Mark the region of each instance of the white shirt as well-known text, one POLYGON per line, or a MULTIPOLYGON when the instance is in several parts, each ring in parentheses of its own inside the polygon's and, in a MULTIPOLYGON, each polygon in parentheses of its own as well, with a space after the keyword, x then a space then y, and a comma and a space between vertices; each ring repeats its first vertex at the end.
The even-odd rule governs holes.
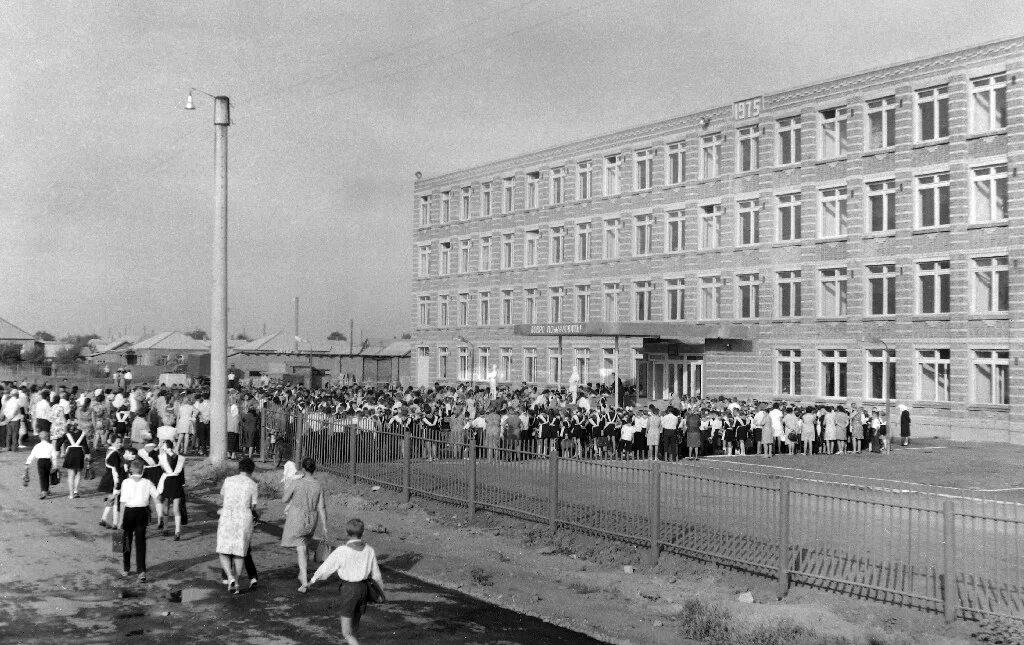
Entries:
POLYGON ((383 588, 383 581, 378 565, 374 549, 360 540, 350 540, 344 545, 340 546, 333 551, 316 571, 310 581, 312 583, 318 580, 327 578, 335 572, 342 581, 359 582, 371 577, 383 588), (362 550, 357 550, 348 546, 354 543, 362 545, 362 550))
POLYGON ((34 460, 41 459, 47 459, 51 460, 51 467, 56 465, 57 457, 57 453, 52 443, 48 441, 39 441, 32 449, 25 463, 28 465, 34 460))
POLYGON ((21 406, 18 397, 11 396, 4 405, 3 410, 3 416, 8 424, 9 423, 22 420, 23 416, 21 410, 21 406))
POLYGON ((679 425, 679 418, 675 415, 671 413, 667 413, 662 416, 662 425, 661 423, 663 429, 677 429, 679 425))
POLYGON ((149 503, 150 499, 154 500, 158 500, 158 496, 157 489, 150 480, 143 478, 136 479, 133 477, 129 477, 121 484, 120 495, 120 502, 125 506, 129 508, 145 508, 149 503))

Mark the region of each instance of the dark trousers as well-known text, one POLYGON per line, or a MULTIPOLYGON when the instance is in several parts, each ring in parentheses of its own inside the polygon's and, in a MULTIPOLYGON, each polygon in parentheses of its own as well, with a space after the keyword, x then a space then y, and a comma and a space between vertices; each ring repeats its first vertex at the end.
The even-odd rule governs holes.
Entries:
POLYGON ((123 557, 123 571, 130 571, 130 565, 133 537, 136 544, 136 560, 138 573, 146 573, 146 531, 149 513, 148 507, 135 508, 129 507, 124 510, 122 543, 123 557))
POLYGON ((52 467, 52 463, 50 459, 37 459, 37 471, 39 479, 40 487, 41 492, 48 493, 50 485, 50 472, 52 467))
MULTIPOLYGON (((251 546, 246 553, 243 561, 247 576, 250 580, 257 579, 258 575, 258 571, 251 554, 251 546)), ((222 580, 227 580, 222 570, 221 575, 222 580)))
POLYGON ((679 446, 678 441, 678 437, 674 432, 670 434, 666 434, 663 428, 661 439, 660 437, 662 454, 664 459, 678 459, 678 452, 679 446))
POLYGON ((198 421, 196 425, 196 438, 197 448, 204 449, 204 450, 209 448, 210 433, 210 423, 206 422, 198 421))
POLYGON ((22 421, 18 420, 19 421, 13 421, 6 424, 6 436, 5 445, 9 451, 11 450, 16 451, 18 448, 19 433, 22 421))

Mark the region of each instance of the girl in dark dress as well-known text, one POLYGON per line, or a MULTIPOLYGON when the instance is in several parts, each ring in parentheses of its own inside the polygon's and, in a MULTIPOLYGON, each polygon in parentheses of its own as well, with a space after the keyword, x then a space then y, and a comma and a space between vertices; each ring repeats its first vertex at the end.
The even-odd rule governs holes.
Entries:
MULTIPOLYGON (((163 473, 158 489, 164 504, 163 514, 166 515, 173 511, 175 528, 175 541, 179 541, 180 537, 182 522, 181 506, 184 495, 184 472, 185 458, 176 452, 172 441, 166 440, 162 443, 159 463, 163 473)), ((163 534, 166 535, 166 528, 163 534)))
POLYGON ((114 528, 118 522, 118 493, 123 476, 123 461, 121 453, 122 441, 121 436, 115 436, 108 449, 104 464, 104 472, 97 491, 107 494, 104 500, 105 506, 99 524, 105 528, 114 528), (107 521, 112 515, 112 524, 107 521))
POLYGON ((78 490, 82 471, 85 467, 85 448, 88 444, 88 438, 83 430, 73 421, 68 424, 67 434, 65 436, 67 447, 64 458, 63 466, 68 472, 69 499, 80 498, 78 490))
POLYGON ((898 406, 899 412, 901 444, 903 446, 908 446, 910 437, 911 427, 911 418, 909 410, 906 405, 901 404, 898 406))

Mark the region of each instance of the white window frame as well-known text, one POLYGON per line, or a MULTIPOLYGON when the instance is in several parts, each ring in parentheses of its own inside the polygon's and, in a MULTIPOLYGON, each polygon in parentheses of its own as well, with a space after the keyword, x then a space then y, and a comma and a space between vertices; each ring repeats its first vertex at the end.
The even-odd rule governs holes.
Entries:
POLYGON ((722 151, 725 138, 722 133, 716 133, 703 136, 700 140, 700 149, 699 178, 702 180, 708 180, 717 178, 722 175, 722 151))
POLYGON ((753 320, 760 317, 759 301, 761 278, 758 273, 736 274, 736 296, 735 315, 737 319, 753 320))
POLYGON ((524 318, 523 320, 525 324, 536 324, 538 321, 538 289, 534 288, 528 288, 524 290, 524 318))
POLYGON ((425 277, 429 276, 430 258, 432 250, 430 244, 419 245, 418 277, 425 277))
POLYGON ((897 397, 897 363, 896 350, 890 349, 867 348, 865 352, 864 395, 865 400, 878 401, 888 399, 894 401, 897 397), (876 364, 880 369, 880 391, 875 391, 874 370, 876 364), (888 389, 888 398, 885 394, 888 389))
POLYGON ((430 222, 429 210, 430 208, 430 195, 424 195, 419 197, 419 225, 422 227, 429 226, 430 222))
POLYGON ((1009 405, 1010 397, 1009 349, 974 349, 971 353, 970 402, 974 404, 987 405, 1009 405), (986 367, 990 372, 988 392, 983 393, 978 391, 982 387, 979 371, 986 367))
POLYGON ((537 171, 526 174, 526 190, 525 209, 537 209, 540 205, 540 172, 537 171))
POLYGON ((524 267, 534 267, 538 266, 539 254, 539 248, 540 232, 537 230, 525 231, 524 238, 524 267))
POLYGON ((489 326, 491 323, 490 308, 490 302, 491 300, 489 291, 483 291, 478 293, 478 326, 489 326))
POLYGON ((558 347, 549 347, 547 352, 548 358, 547 383, 560 383, 560 379, 562 371, 562 356, 558 347))
POLYGON ((492 236, 488 235, 480 238, 479 257, 479 262, 478 271, 489 271, 493 269, 493 240, 492 236))
POLYGON ((846 349, 832 348, 818 350, 820 369, 819 396, 832 399, 844 398, 848 397, 849 387, 848 354, 846 349), (833 371, 833 389, 829 391, 827 378, 830 367, 833 371))
POLYGON ((915 229, 939 228, 950 225, 951 214, 950 175, 949 171, 931 173, 915 177, 915 229), (924 224, 924 207, 926 203, 930 203, 933 210, 932 215, 934 222, 928 224, 924 224), (946 206, 943 211, 943 202, 946 206), (945 195, 945 200, 941 199, 945 195))
POLYGON ((603 195, 607 197, 621 194, 621 175, 622 155, 620 154, 606 156, 604 160, 604 170, 603 195))
POLYGON ((447 224, 451 222, 451 191, 445 191, 441 193, 441 207, 440 224, 447 224))
POLYGON ((637 150, 634 154, 634 191, 638 191, 647 190, 653 187, 653 175, 654 149, 637 150))
POLYGON ((565 169, 561 167, 551 168, 550 185, 550 204, 557 205, 564 203, 565 199, 565 169))
POLYGON ((576 262, 589 261, 593 256, 591 222, 578 222, 575 227, 576 236, 575 243, 575 253, 574 258, 576 262))
POLYGON ((501 270, 508 270, 513 268, 515 259, 514 252, 515 246, 514 233, 504 233, 501 237, 500 266, 501 270))
POLYGON ((566 261, 566 228, 564 225, 550 226, 549 264, 555 265, 565 263, 566 261))
POLYGON ((971 257, 971 267, 970 312, 977 314, 994 314, 1005 313, 1009 311, 1010 294, 1009 289, 1009 261, 1008 256, 971 257), (986 288, 987 294, 982 293, 982 287, 986 288), (982 282, 987 280, 987 286, 982 282), (1005 291, 1006 296, 1001 295, 1005 291))
POLYGON ((633 255, 636 257, 652 255, 653 251, 652 247, 653 241, 654 218, 652 214, 637 215, 634 219, 634 226, 633 255))
POLYGON ((491 182, 485 182, 481 184, 481 194, 480 213, 481 217, 489 217, 492 213, 493 207, 493 199, 491 182))
POLYGON ((879 265, 868 265, 864 266, 865 284, 865 308, 864 315, 869 317, 892 316, 896 315, 896 286, 897 270, 895 264, 883 264, 879 265), (875 297, 876 291, 880 291, 882 302, 882 311, 875 311, 875 297))
POLYGON ((439 243, 439 257, 438 276, 446 276, 451 274, 452 254, 452 241, 443 241, 439 243))
POLYGON ((468 347, 460 346, 459 349, 459 359, 457 377, 458 381, 468 381, 472 379, 474 369, 473 362, 473 358, 468 347))
POLYGON ((591 358, 591 352, 589 348, 584 348, 576 347, 574 350, 574 369, 579 373, 581 381, 585 383, 589 381, 591 358))
POLYGON ((717 275, 700 277, 700 295, 698 311, 698 319, 704 321, 721 319, 721 303, 722 305, 721 293, 723 282, 722 276, 717 275))
POLYGON ((917 287, 916 292, 915 313, 922 315, 928 315, 949 314, 951 309, 951 263, 949 259, 918 262, 916 266, 917 277, 916 282, 917 287), (930 292, 933 305, 933 311, 925 311, 925 293, 930 292))
POLYGON ((850 111, 846 106, 819 111, 819 144, 818 148, 819 158, 823 160, 843 157, 849 154, 849 148, 848 127, 850 111))
POLYGON ((438 325, 441 327, 447 327, 451 326, 451 296, 448 294, 440 294, 438 298, 438 325))
POLYGON ((549 287, 548 323, 557 324, 564 321, 564 305, 565 291, 564 287, 558 286, 549 287))
POLYGON ((680 321, 685 320, 685 278, 667 278, 665 282, 664 305, 665 321, 680 321))
POLYGON ((619 310, 620 296, 622 289, 620 283, 603 283, 603 308, 602 315, 605 322, 619 322, 619 310))
POLYGON ((586 200, 592 198, 593 178, 593 165, 591 161, 586 161, 577 163, 576 200, 586 200))
POLYGON ((865 230, 874 233, 888 232, 896 229, 896 208, 895 204, 896 190, 896 184, 894 178, 869 182, 865 185, 865 211, 866 217, 865 230), (880 227, 876 227, 876 219, 881 221, 880 227))
POLYGON ((919 348, 915 355, 915 400, 933 402, 949 402, 951 398, 951 350, 947 348, 919 348), (934 376, 932 382, 934 390, 926 397, 924 389, 927 383, 925 368, 930 368, 934 376))
POLYGON ((513 367, 513 349, 510 347, 499 347, 499 357, 498 380, 507 383, 512 381, 513 367))
POLYGON ((590 321, 591 291, 589 285, 577 285, 575 296, 575 312, 576 322, 583 323, 590 321))
POLYGON ((737 202, 737 209, 736 246, 754 246, 760 243, 760 205, 759 200, 743 200, 737 202))
POLYGON ((685 211, 682 209, 675 209, 667 211, 665 219, 665 253, 682 253, 685 247, 685 211))
POLYGON ((818 317, 823 318, 841 318, 848 315, 848 293, 849 271, 846 267, 829 267, 818 270, 818 317), (834 290, 830 297, 826 287, 834 284, 834 290))
POLYGON ((777 296, 776 315, 781 318, 798 318, 802 316, 802 270, 785 270, 776 273, 777 296), (788 299, 789 307, 784 306, 788 299))
POLYGON ((721 234, 722 212, 721 204, 711 204, 702 206, 699 213, 698 226, 698 248, 702 250, 716 249, 721 247, 721 234))
POLYGON ((618 218, 613 218, 604 220, 604 234, 603 255, 604 259, 615 259, 620 257, 620 245, 621 237, 620 233, 622 220, 618 218))
POLYGON ((1001 222, 1008 219, 1009 210, 1008 187, 1008 164, 998 164, 971 168, 971 195, 970 222, 979 224, 1001 222), (987 210, 982 208, 982 190, 987 190, 989 195, 987 210))
POLYGON ((784 396, 801 396, 802 367, 802 354, 800 349, 787 349, 776 349, 776 394, 784 396), (788 388, 786 382, 788 378, 788 388))
POLYGON ((458 260, 458 274, 466 274, 469 270, 470 260, 472 248, 472 241, 469 239, 464 239, 459 241, 458 260))
POLYGON ((778 120, 776 136, 776 165, 787 165, 800 163, 802 159, 802 120, 800 115, 778 120))
POLYGON ((868 101, 865 113, 865 150, 882 150, 894 147, 896 138, 896 112, 897 100, 895 96, 890 96, 868 101), (873 143, 876 131, 878 132, 877 140, 881 143, 877 146, 873 143))
POLYGON ((514 187, 515 181, 514 177, 507 177, 502 180, 502 214, 508 214, 514 211, 514 187))
POLYGON ((790 193, 776 196, 776 204, 777 226, 776 240, 781 242, 798 240, 802 239, 802 198, 800 193, 790 193), (790 235, 786 238, 785 231, 787 221, 789 226, 790 235))
POLYGON ((760 124, 737 129, 737 157, 736 161, 737 171, 741 173, 755 171, 759 169, 759 157, 760 147, 759 143, 761 131, 760 124))
POLYGON ((438 362, 437 366, 438 370, 438 379, 448 379, 449 367, 448 362, 450 357, 449 348, 445 346, 440 346, 437 348, 438 352, 438 362))
POLYGON ((457 316, 458 320, 458 326, 464 327, 469 325, 470 311, 470 293, 459 293, 457 316))
POLYGON ((505 325, 509 325, 513 324, 514 301, 513 290, 502 290, 500 317, 500 324, 505 325))
POLYGON ((819 190, 819 200, 818 235, 819 239, 840 238, 848 235, 848 192, 846 186, 837 186, 819 190), (830 215, 835 219, 830 221, 830 215))
POLYGON ((649 280, 641 280, 633 283, 633 320, 637 322, 644 322, 652 320, 653 305, 653 282, 649 280))
POLYGON ((949 138, 949 88, 947 84, 915 91, 915 97, 916 141, 921 143, 942 141, 949 138), (927 110, 932 113, 932 126, 930 130, 926 130, 926 124, 924 116, 927 110))
POLYGON ((430 325, 430 309, 431 299, 429 295, 422 295, 418 297, 418 323, 420 327, 425 327, 430 325))
POLYGON ((685 142, 675 142, 667 145, 666 185, 671 186, 680 185, 684 183, 685 179, 685 142))
POLYGON ((472 187, 463 187, 461 190, 461 206, 460 219, 464 221, 471 219, 471 207, 472 187))
POLYGON ((970 133, 981 133, 1001 130, 1006 128, 1007 120, 1007 75, 1005 71, 995 74, 971 79, 971 92, 969 110, 970 133))
POLYGON ((528 383, 538 383, 537 356, 537 351, 536 347, 523 347, 523 380, 528 383))

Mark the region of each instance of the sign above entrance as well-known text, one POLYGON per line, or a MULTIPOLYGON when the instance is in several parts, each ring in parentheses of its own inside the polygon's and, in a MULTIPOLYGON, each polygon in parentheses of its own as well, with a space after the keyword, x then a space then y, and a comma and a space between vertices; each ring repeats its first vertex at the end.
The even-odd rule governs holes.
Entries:
POLYGON ((677 322, 588 322, 584 323, 520 324, 514 325, 514 334, 518 336, 593 336, 657 338, 668 338, 681 339, 698 344, 703 344, 705 338, 750 338, 750 330, 744 326, 724 324, 701 324, 677 322))

